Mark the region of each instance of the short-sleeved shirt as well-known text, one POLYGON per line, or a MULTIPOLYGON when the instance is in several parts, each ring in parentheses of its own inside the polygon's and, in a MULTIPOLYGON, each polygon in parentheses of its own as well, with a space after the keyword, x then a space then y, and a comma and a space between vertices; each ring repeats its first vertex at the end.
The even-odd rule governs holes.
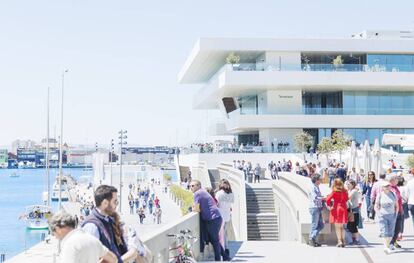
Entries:
POLYGON ((384 215, 389 214, 393 214, 396 212, 395 209, 395 205, 397 201, 396 195, 392 192, 391 191, 387 193, 383 192, 380 192, 377 197, 376 203, 378 203, 380 208, 379 211, 380 214, 384 215))
POLYGON ((91 235, 86 233, 81 229, 75 229, 70 232, 66 235, 62 241, 61 263, 95 263, 108 252, 108 248, 105 247, 98 239, 91 235))
POLYGON ((215 201, 209 193, 203 189, 200 189, 194 193, 194 200, 195 204, 199 204, 200 208, 201 218, 204 220, 208 221, 221 217, 221 215, 215 201))

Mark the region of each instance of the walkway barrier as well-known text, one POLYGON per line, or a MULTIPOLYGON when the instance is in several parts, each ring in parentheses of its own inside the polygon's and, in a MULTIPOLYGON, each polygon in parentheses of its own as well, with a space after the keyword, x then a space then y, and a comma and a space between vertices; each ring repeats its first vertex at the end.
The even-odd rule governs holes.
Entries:
POLYGON ((234 196, 234 201, 232 213, 232 230, 229 234, 229 240, 243 241, 247 241, 247 218, 246 197, 246 193, 244 173, 237 169, 233 168, 232 164, 226 163, 221 163, 218 168, 220 175, 220 179, 226 179, 230 182, 234 196))
POLYGON ((203 188, 208 187, 212 187, 208 171, 206 162, 202 161, 199 161, 197 166, 193 166, 190 168, 192 172, 192 179, 195 179, 200 181, 203 188))
POLYGON ((163 263, 170 262, 169 252, 169 248, 173 245, 175 240, 171 238, 167 237, 167 234, 178 234, 182 230, 187 229, 191 230, 191 235, 197 238, 197 241, 193 245, 193 251, 196 258, 199 256, 200 246, 200 234, 199 213, 192 212, 183 217, 176 221, 170 223, 149 234, 143 236, 142 240, 148 247, 151 250, 154 257, 153 259, 153 263, 163 263))
MULTIPOLYGON (((280 179, 273 182, 273 188, 276 212, 278 214, 279 222, 279 233, 281 241, 298 241, 304 243, 308 242, 308 238, 311 227, 311 217, 309 211, 309 203, 308 194, 311 189, 311 183, 309 178, 306 178, 293 173, 285 172, 279 173, 280 179)), ((335 232, 332 224, 325 224, 325 228, 321 232, 319 236, 320 241, 326 243, 336 242, 335 232)), ((328 217, 327 211, 324 211, 323 216, 325 222, 328 217)))

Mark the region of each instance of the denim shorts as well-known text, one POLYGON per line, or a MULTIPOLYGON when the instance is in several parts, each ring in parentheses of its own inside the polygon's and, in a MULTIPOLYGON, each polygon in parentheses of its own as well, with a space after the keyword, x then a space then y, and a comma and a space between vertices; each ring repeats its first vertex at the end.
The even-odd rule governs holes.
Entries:
POLYGON ((396 214, 380 214, 379 217, 379 222, 381 237, 393 237, 396 223, 396 214))

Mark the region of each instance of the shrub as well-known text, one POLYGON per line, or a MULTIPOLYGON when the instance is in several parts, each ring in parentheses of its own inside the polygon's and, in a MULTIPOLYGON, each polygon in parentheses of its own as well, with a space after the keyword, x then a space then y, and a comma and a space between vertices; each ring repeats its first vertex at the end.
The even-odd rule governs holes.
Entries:
POLYGON ((172 177, 172 176, 167 173, 164 173, 163 176, 164 181, 171 181, 172 177))
POLYGON ((414 168, 414 154, 410 155, 407 157, 406 164, 410 169, 413 168, 414 168))
POLYGON ((194 202, 193 193, 177 185, 171 185, 170 187, 170 191, 172 195, 176 198, 181 201, 181 210, 183 216, 189 212, 189 207, 191 207, 192 206, 194 202))

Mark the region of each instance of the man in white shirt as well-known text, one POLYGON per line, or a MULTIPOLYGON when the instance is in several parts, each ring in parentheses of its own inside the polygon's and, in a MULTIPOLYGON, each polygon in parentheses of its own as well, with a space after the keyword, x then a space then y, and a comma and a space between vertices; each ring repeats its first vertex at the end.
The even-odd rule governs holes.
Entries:
POLYGON ((412 221, 414 226, 414 174, 411 176, 413 177, 412 179, 408 181, 408 183, 406 187, 406 195, 408 198, 407 205, 408 203, 408 208, 411 214, 412 221))
POLYGON ((110 263, 117 263, 118 261, 117 257, 111 252, 95 237, 86 233, 80 229, 76 229, 76 222, 75 217, 65 212, 58 212, 52 216, 52 217, 49 221, 49 225, 52 233, 56 238, 62 241, 62 248, 60 256, 60 263, 96 263, 101 260, 110 263))

